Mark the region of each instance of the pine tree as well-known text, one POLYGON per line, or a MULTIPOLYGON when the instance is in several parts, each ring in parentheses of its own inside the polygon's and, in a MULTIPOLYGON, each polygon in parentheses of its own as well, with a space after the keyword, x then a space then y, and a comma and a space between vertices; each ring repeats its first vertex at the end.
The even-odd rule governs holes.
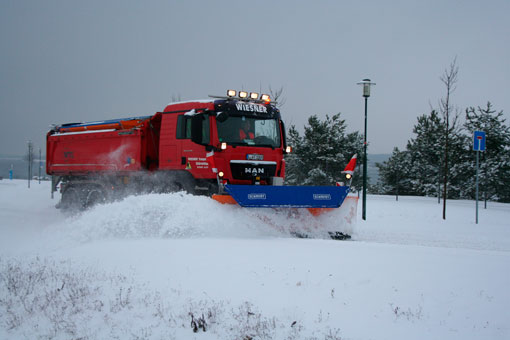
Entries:
POLYGON ((418 121, 412 130, 416 137, 408 142, 407 147, 409 154, 410 172, 409 172, 412 189, 410 190, 416 195, 420 195, 433 196, 438 194, 438 189, 442 176, 442 169, 444 150, 444 123, 437 112, 433 110, 429 115, 423 115, 418 117, 418 121))
MULTIPOLYGON (((443 163, 445 148, 445 125, 443 120, 437 112, 433 110, 429 115, 419 116, 413 130, 415 137, 408 141, 406 151, 395 150, 389 160, 378 166, 382 173, 381 180, 381 186, 385 193, 396 193, 398 183, 400 193, 406 195, 441 196, 444 176, 444 167, 443 163), (397 164, 401 164, 400 168, 397 164), (398 174, 398 182, 396 177, 398 174)), ((466 143, 465 138, 458 127, 451 125, 449 133, 449 145, 448 156, 450 165, 448 179, 448 198, 458 198, 463 187, 462 183, 464 176, 460 165, 464 164, 466 155, 465 147, 466 143)))
POLYGON ((450 127, 451 130, 449 134, 449 146, 448 155, 449 159, 448 180, 448 198, 455 199, 464 198, 463 194, 465 190, 466 183, 466 178, 468 174, 462 166, 469 160, 469 138, 463 133, 461 125, 457 125, 450 127))
POLYGON ((340 118, 340 112, 330 117, 326 114, 326 118, 323 122, 315 115, 308 118, 308 125, 304 127, 304 135, 301 137, 295 126, 291 126, 288 133, 288 144, 293 146, 294 149, 292 153, 286 156, 286 183, 293 185, 331 185, 341 179, 341 172, 354 153, 361 153, 362 139, 358 132, 346 134, 346 126, 345 121, 340 118))
MULTIPOLYGON (((497 112, 493 108, 492 104, 488 101, 486 108, 477 107, 477 109, 470 107, 466 109, 466 121, 464 125, 465 131, 471 140, 474 131, 484 131, 486 134, 486 151, 480 153, 480 188, 483 198, 491 200, 506 202, 510 202, 510 127, 506 126, 502 111, 497 112)), ((469 156, 463 169, 472 168, 466 180, 467 196, 474 197, 475 180, 474 165, 475 153, 470 146, 469 156)))
POLYGON ((291 146, 293 149, 291 153, 285 155, 286 170, 285 173, 285 182, 290 185, 298 185, 302 183, 306 175, 303 170, 304 170, 304 160, 301 159, 296 151, 300 151, 300 147, 303 143, 303 138, 299 134, 294 125, 289 128, 287 135, 287 144, 291 146))
POLYGON ((406 151, 401 151, 396 147, 395 147, 389 159, 382 163, 375 163, 379 170, 380 185, 379 186, 382 194, 396 194, 397 200, 399 195, 410 195, 414 193, 412 187, 410 169, 410 153, 406 151))

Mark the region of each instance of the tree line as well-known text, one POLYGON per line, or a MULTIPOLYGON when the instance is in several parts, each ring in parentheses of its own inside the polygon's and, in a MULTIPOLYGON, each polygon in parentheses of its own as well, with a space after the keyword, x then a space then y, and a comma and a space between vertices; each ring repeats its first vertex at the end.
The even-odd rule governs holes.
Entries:
MULTIPOLYGON (((470 107, 464 110, 465 121, 462 125, 457 114, 449 127, 447 191, 447 199, 473 199, 475 195, 475 151, 473 151, 473 131, 484 131, 486 135, 486 151, 480 153, 480 167, 479 173, 481 197, 486 200, 510 202, 510 127, 505 124, 502 111, 497 111, 489 101, 485 107, 470 107)), ((302 136, 293 125, 288 130, 288 144, 293 146, 293 152, 286 156, 286 183, 290 185, 331 185, 340 179, 341 172, 352 156, 358 154, 358 165, 354 178, 353 187, 361 188, 361 176, 363 136, 360 132, 346 132, 347 124, 341 117, 341 112, 321 120, 316 114, 309 117, 302 136)), ((413 130, 413 136, 408 142, 404 151, 396 147, 387 161, 375 164, 379 171, 379 182, 367 188, 371 194, 381 194, 427 196, 444 197, 445 145, 445 117, 435 110, 429 113, 419 116, 413 130)))
MULTIPOLYGON (((436 196, 443 199, 443 218, 445 218, 446 199, 473 199, 475 195, 475 160, 476 154, 473 150, 473 131, 482 131, 486 132, 486 151, 480 153, 480 169, 479 173, 481 197, 486 200, 510 202, 510 129, 505 123, 502 111, 497 111, 489 101, 484 107, 467 107, 463 113, 465 123, 461 123, 462 113, 452 105, 451 95, 455 90, 457 81, 458 69, 455 59, 439 78, 446 88, 445 97, 440 100, 437 109, 431 109, 430 113, 419 116, 413 130, 414 137, 408 141, 405 151, 395 148, 387 161, 375 164, 379 170, 379 183, 368 188, 369 193, 399 195, 436 196)), ((363 135, 358 132, 346 133, 347 125, 339 113, 321 120, 317 115, 310 116, 302 136, 293 125, 288 131, 288 144, 294 147, 293 152, 285 156, 286 166, 286 183, 290 185, 331 185, 340 179, 341 172, 353 154, 358 154, 358 165, 354 175, 353 188, 361 188, 362 179, 359 170, 362 165, 363 135)))
MULTIPOLYGON (((463 124, 455 124, 450 128, 448 150, 448 157, 449 161, 447 183, 447 198, 458 199, 473 199, 475 195, 475 161, 476 153, 473 149, 473 131, 482 131, 486 132, 486 151, 480 153, 480 166, 479 175, 481 196, 486 200, 505 202, 510 202, 510 129, 505 123, 502 111, 496 111, 489 101, 485 107, 470 107, 464 110, 465 120, 463 124)), ((413 129, 414 137, 408 142, 405 150, 394 149, 389 159, 382 163, 377 164, 380 176, 380 181, 373 191, 383 194, 431 196, 444 196, 444 168, 445 136, 444 131, 446 124, 443 118, 437 111, 433 110, 428 114, 418 117, 417 122, 413 129)))

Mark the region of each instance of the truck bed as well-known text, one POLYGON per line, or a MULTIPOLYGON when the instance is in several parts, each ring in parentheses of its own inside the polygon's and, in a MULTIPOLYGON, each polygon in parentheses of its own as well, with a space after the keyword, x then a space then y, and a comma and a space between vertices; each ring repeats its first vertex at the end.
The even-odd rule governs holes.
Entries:
POLYGON ((51 175, 81 175, 93 173, 120 172, 126 172, 139 171, 145 168, 146 149, 145 145, 144 130, 140 129, 118 130, 87 131, 49 134, 47 140, 47 173, 51 175))

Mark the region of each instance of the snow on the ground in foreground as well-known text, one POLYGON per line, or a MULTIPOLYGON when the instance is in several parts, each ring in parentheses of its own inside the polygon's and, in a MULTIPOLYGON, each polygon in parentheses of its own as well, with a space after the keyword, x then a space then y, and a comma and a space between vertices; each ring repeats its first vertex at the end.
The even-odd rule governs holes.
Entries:
MULTIPOLYGON (((489 203, 487 211, 480 206, 479 224, 474 223, 474 201, 447 201, 447 221, 442 221, 442 206, 433 198, 404 197, 368 196, 366 222, 359 217, 351 242, 321 239, 298 239, 288 236, 297 223, 311 223, 307 217, 298 218, 269 210, 265 219, 260 211, 220 205, 206 198, 181 194, 140 196, 97 207, 77 216, 65 216, 53 206, 58 201, 49 199, 49 183, 32 183, 28 190, 24 181, 0 181, 0 339, 26 338, 87 339, 241 339, 249 337, 256 339, 510 339, 510 301, 510 205, 489 203), (208 326, 194 334, 191 328, 191 313, 199 326, 202 315, 208 326)), ((331 224, 336 217, 320 221, 331 224)))

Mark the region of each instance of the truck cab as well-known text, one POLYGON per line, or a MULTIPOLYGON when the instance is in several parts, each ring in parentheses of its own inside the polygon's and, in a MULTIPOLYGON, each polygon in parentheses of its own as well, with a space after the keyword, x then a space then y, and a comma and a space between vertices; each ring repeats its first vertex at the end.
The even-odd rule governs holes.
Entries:
POLYGON ((286 149, 285 128, 281 119, 280 112, 275 105, 266 100, 249 100, 231 97, 226 97, 207 101, 198 101, 169 104, 164 111, 155 115, 153 119, 162 119, 159 140, 159 170, 177 170, 186 171, 196 181, 196 186, 214 192, 220 191, 224 184, 240 184, 281 185, 285 174, 285 164, 283 158, 286 149))

